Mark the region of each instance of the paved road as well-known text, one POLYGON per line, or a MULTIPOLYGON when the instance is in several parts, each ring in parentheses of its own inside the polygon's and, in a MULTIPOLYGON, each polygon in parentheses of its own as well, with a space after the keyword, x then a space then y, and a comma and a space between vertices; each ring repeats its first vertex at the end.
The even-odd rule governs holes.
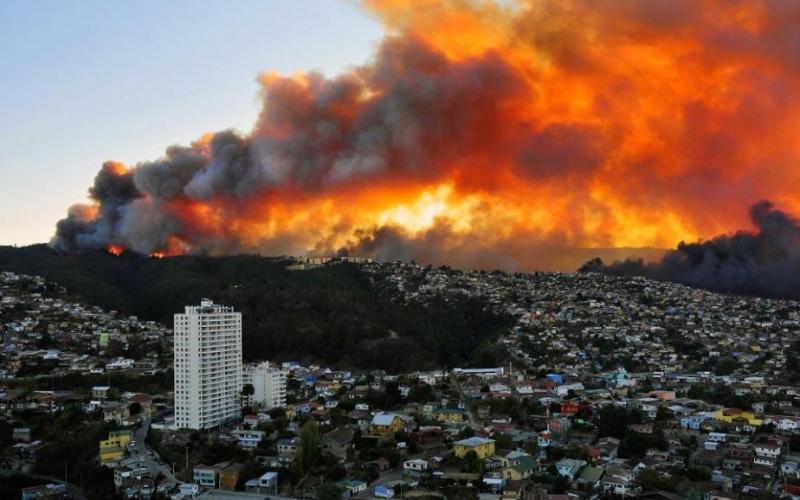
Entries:
POLYGON ((470 426, 473 430, 478 431, 482 429, 482 426, 476 417, 475 413, 475 409, 470 399, 469 395, 464 392, 457 376, 451 373, 450 380, 451 383, 455 388, 465 406, 465 411, 468 417, 468 421, 470 426))
POLYGON ((278 496, 232 491, 211 489, 200 493, 195 498, 209 500, 232 500, 243 499, 262 500, 266 498, 277 500, 297 500, 297 497, 278 496))
POLYGON ((131 456, 140 458, 150 470, 153 478, 156 478, 160 472, 164 477, 164 483, 171 483, 175 484, 178 482, 172 474, 171 470, 167 465, 163 463, 158 455, 154 450, 150 450, 146 444, 146 438, 148 434, 150 425, 150 418, 147 416, 142 416, 140 420, 141 426, 134 431, 134 435, 135 445, 131 451, 131 456))

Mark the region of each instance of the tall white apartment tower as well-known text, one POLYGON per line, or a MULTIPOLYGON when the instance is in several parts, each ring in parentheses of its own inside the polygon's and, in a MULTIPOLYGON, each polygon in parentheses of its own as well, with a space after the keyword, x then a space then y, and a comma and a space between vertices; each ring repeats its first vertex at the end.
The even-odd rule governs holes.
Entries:
POLYGON ((175 423, 177 428, 206 429, 240 417, 240 393, 242 385, 242 313, 234 312, 233 308, 215 304, 210 300, 204 298, 199 306, 186 306, 184 314, 174 314, 174 375, 175 423))
POLYGON ((255 393, 250 397, 249 403, 268 410, 274 408, 287 406, 286 405, 287 371, 278 366, 266 361, 258 364, 248 364, 243 367, 242 378, 242 384, 252 384, 255 393))

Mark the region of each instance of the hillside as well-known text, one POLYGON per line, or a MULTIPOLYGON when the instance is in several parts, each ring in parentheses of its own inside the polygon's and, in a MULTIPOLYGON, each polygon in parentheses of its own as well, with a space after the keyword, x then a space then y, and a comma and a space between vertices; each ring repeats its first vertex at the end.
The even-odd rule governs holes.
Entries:
POLYGON ((0 269, 42 276, 63 286, 89 303, 170 324, 174 313, 206 296, 243 312, 244 328, 244 355, 246 359, 295 359, 335 363, 342 366, 381 367, 389 370, 456 365, 473 361, 492 362, 493 350, 484 348, 487 340, 510 325, 509 319, 487 311, 481 301, 467 298, 447 302, 435 300, 424 303, 400 304, 373 286, 357 265, 342 264, 299 272, 287 271, 284 259, 255 256, 208 257, 189 256, 155 259, 128 252, 116 257, 102 250, 62 255, 42 244, 26 247, 0 247, 0 269))

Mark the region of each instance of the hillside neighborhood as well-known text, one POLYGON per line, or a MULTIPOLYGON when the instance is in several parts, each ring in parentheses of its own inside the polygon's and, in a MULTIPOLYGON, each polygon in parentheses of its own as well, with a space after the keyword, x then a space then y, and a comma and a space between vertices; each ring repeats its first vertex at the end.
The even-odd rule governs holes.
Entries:
MULTIPOLYGON (((481 346, 497 364, 389 372, 282 359, 243 363, 231 380, 237 380, 236 418, 194 429, 176 420, 176 358, 176 328, 86 305, 63 288, 38 277, 5 272, 0 275, 0 331, 4 340, 0 363, 0 474, 21 491, 21 498, 445 498, 518 499, 629 498, 674 499, 800 498, 800 309, 797 302, 723 295, 652 280, 595 274, 470 272, 412 264, 365 261, 345 263, 333 258, 318 265, 356 265, 377 291, 400 303, 452 300, 465 296, 482 301, 488 311, 511 318, 511 328, 481 346), (85 447, 86 453, 66 452, 85 447)), ((313 272, 314 266, 298 266, 296 272, 313 272)), ((200 311, 211 311, 211 301, 202 302, 200 311)))

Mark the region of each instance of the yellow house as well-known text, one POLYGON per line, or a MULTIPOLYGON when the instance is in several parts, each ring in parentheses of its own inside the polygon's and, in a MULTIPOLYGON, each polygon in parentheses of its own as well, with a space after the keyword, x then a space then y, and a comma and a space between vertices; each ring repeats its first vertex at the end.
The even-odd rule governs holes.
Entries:
POLYGON ((120 459, 125 456, 125 449, 115 445, 105 445, 106 441, 101 440, 100 443, 99 454, 101 463, 106 464, 120 459))
POLYGON ((464 411, 459 409, 441 408, 433 411, 433 418, 440 422, 451 423, 460 423, 464 421, 464 411))
POLYGON ((495 454, 495 441, 491 439, 475 437, 465 439, 454 442, 454 452, 457 457, 462 458, 470 451, 475 451, 478 457, 482 459, 495 454))
POLYGON ((715 419, 722 422, 728 423, 745 422, 754 427, 758 427, 764 424, 763 419, 758 417, 751 411, 747 411, 734 408, 729 408, 727 409, 717 410, 714 415, 715 419))
POLYGON ((127 445, 131 442, 133 434, 131 430, 119 430, 109 432, 108 439, 99 441, 99 451, 100 461, 104 464, 118 460, 124 457, 127 445))
POLYGON ((519 481, 527 478, 531 476, 536 468, 537 460, 533 456, 527 455, 514 459, 514 465, 507 467, 503 470, 503 477, 508 480, 512 480, 519 481))
POLYGON ((391 435, 399 431, 403 428, 403 421, 397 414, 389 413, 382 413, 374 416, 370 425, 370 434, 378 436, 384 436, 391 435))

